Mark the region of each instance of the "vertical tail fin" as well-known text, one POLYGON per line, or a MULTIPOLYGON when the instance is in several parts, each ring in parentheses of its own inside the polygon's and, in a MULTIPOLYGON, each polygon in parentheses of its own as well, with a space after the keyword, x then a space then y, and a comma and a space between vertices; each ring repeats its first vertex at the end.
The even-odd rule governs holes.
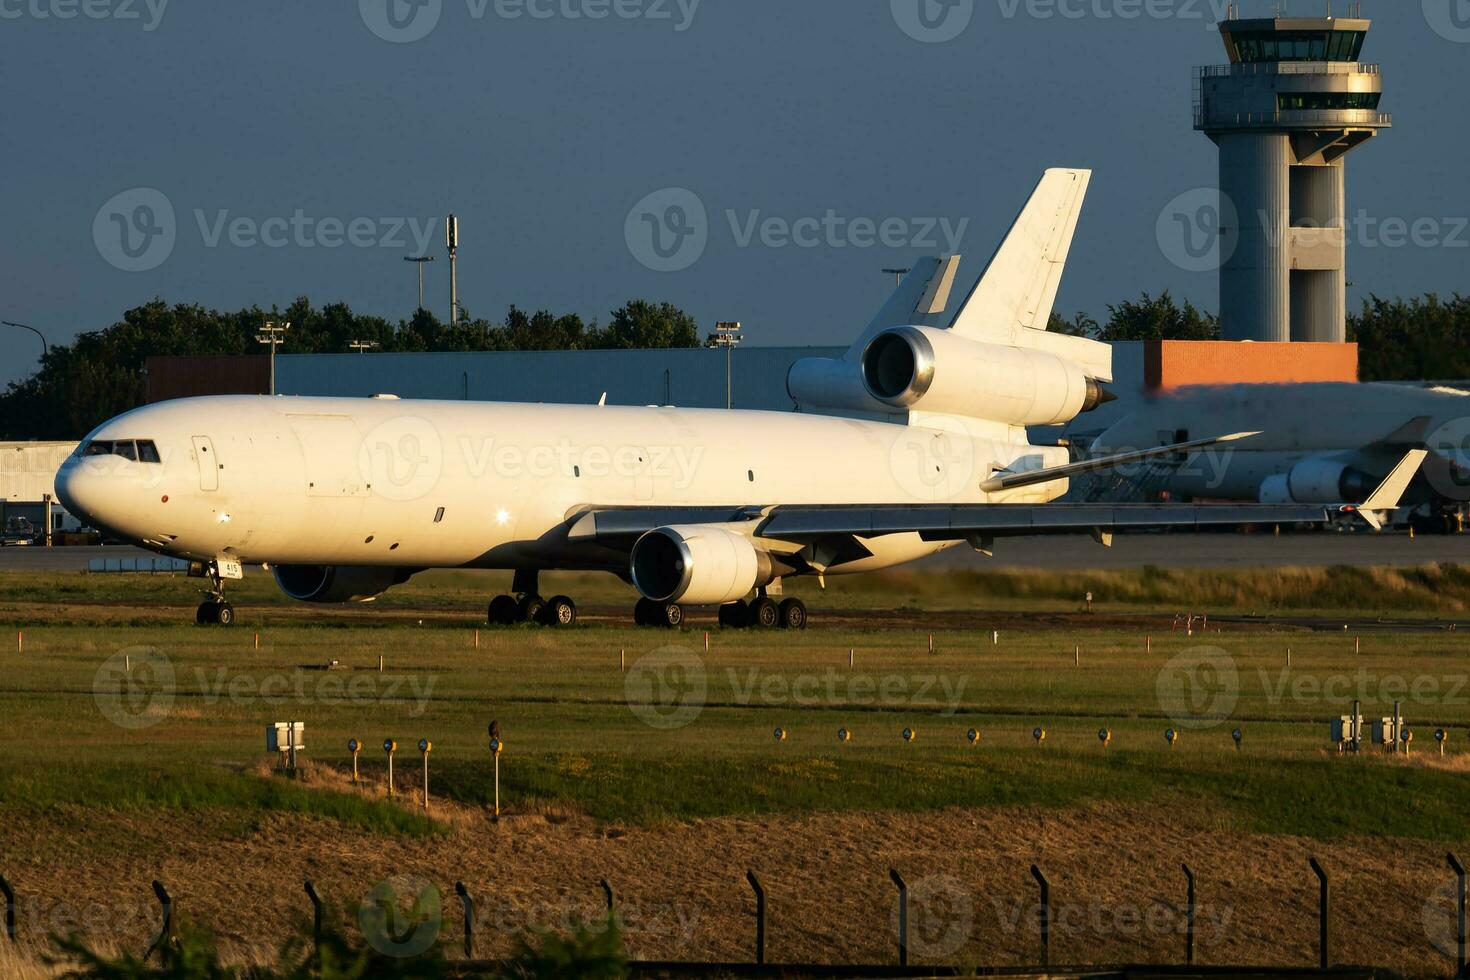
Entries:
POLYGON ((1048 169, 953 321, 953 332, 966 337, 1016 343, 1014 327, 1046 330, 1092 173, 1088 170, 1048 169))
POLYGON ((861 335, 848 350, 845 360, 855 361, 870 340, 878 333, 893 326, 908 325, 942 325, 946 319, 943 315, 948 304, 960 258, 956 255, 945 257, 925 257, 918 260, 861 335))

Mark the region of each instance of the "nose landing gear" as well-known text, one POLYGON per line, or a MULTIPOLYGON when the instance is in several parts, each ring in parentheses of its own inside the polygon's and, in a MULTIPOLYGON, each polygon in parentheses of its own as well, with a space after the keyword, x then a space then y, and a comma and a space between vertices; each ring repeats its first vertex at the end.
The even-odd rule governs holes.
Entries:
POLYGON ((196 624, 230 626, 236 622, 236 615, 233 605, 226 600, 223 589, 223 582, 216 562, 207 562, 204 567, 204 574, 210 581, 210 588, 204 592, 207 597, 196 609, 196 624))

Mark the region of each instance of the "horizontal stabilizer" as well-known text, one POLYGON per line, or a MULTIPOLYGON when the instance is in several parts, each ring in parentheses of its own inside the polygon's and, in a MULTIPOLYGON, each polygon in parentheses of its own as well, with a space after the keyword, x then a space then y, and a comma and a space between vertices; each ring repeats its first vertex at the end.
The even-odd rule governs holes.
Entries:
POLYGON ((1218 437, 1195 440, 1144 450, 1134 451, 1042 469, 998 472, 979 486, 982 491, 995 492, 1051 482, 1059 479, 1107 470, 1157 457, 1182 453, 1215 445, 1239 441, 1260 435, 1260 432, 1241 432, 1218 437))
POLYGON ((1379 513, 1397 508, 1408 486, 1421 467, 1427 455, 1426 450, 1416 449, 1407 453, 1383 482, 1358 509, 1364 519, 1376 529, 1381 529, 1382 523, 1379 513))

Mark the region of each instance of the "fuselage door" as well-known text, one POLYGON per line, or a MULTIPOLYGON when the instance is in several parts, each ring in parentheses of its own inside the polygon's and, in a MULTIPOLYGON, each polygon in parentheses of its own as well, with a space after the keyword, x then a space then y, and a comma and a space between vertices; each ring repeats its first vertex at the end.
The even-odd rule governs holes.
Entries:
POLYGON ((208 436, 192 436, 193 448, 199 471, 200 487, 202 491, 217 491, 219 484, 218 470, 220 465, 216 459, 211 440, 208 436))

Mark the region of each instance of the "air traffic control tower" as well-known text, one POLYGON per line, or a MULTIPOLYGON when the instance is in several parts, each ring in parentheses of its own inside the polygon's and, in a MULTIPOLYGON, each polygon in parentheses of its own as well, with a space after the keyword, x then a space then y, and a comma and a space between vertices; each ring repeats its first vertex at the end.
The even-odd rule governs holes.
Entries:
POLYGON ((1223 337, 1227 340, 1344 342, 1346 326, 1345 201, 1345 156, 1391 124, 1391 116, 1378 111, 1382 88, 1379 67, 1357 61, 1371 22, 1360 18, 1239 18, 1234 5, 1220 29, 1231 64, 1200 68, 1195 100, 1195 126, 1219 146, 1220 230, 1220 305, 1223 337))

